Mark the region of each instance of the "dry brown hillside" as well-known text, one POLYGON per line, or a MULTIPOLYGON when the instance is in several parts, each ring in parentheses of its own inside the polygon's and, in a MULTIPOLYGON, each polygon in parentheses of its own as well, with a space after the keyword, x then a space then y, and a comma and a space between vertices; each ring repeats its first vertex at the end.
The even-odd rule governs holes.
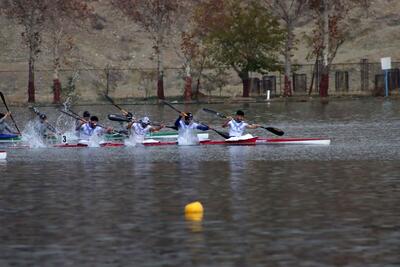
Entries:
MULTIPOLYGON (((96 20, 89 22, 80 28, 71 28, 70 33, 74 40, 76 47, 68 57, 69 66, 64 64, 63 68, 94 69, 102 69, 108 65, 115 67, 130 69, 155 68, 155 63, 152 59, 153 54, 152 45, 146 32, 138 26, 129 21, 109 6, 108 1, 98 1, 95 6, 96 14, 96 20)), ((382 57, 391 56, 393 61, 400 61, 400 0, 375 0, 361 19, 361 23, 354 24, 351 35, 338 52, 335 63, 360 62, 360 58, 368 58, 370 62, 377 61, 382 57)), ((11 98, 17 100, 25 98, 27 61, 26 50, 21 44, 20 35, 21 29, 10 21, 1 16, 0 21, 0 84, 3 90, 8 90, 11 98)), ((131 76, 117 86, 125 89, 113 93, 119 97, 145 96, 149 93, 145 86, 156 87, 139 82, 143 77, 143 73, 139 71, 127 71, 120 75, 131 76)), ((87 99, 93 96, 91 89, 104 90, 104 74, 102 70, 80 72, 80 80, 90 80, 100 83, 88 82, 82 82, 80 90, 81 97, 87 99)), ((311 31, 312 22, 310 17, 304 17, 301 22, 301 27, 297 29, 298 49, 295 53, 295 62, 302 64, 311 63, 306 61, 308 50, 306 43, 302 38, 303 34, 311 31)), ((39 100, 51 101, 51 73, 42 72, 38 74, 37 83, 39 100)), ((169 38, 168 49, 165 57, 167 67, 179 68, 182 64, 175 49, 177 39, 176 35, 169 38)), ((182 90, 182 84, 178 76, 178 71, 174 70, 166 78, 167 87, 170 91, 166 95, 180 94, 182 90)), ((37 69, 51 69, 51 54, 46 44, 46 37, 44 37, 43 50, 37 62, 37 69)), ((236 81, 225 89, 225 94, 232 95, 238 94, 233 87, 240 86, 240 82, 236 81)), ((65 72, 63 79, 65 84, 66 76, 72 76, 74 72, 65 72)))

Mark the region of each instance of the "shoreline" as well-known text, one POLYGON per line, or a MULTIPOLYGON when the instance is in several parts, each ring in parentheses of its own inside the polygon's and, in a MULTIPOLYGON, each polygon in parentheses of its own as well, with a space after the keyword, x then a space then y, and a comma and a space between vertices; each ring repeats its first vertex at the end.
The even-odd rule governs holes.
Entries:
MULTIPOLYGON (((200 104, 230 104, 253 103, 263 103, 267 104, 277 102, 275 103, 288 102, 315 102, 328 103, 331 101, 344 101, 366 99, 393 100, 400 100, 400 95, 395 94, 388 97, 379 96, 363 95, 330 96, 325 98, 322 98, 318 96, 298 96, 284 97, 280 96, 274 97, 268 100, 263 97, 220 97, 203 98, 199 100, 184 101, 182 97, 166 97, 165 101, 175 104, 183 104, 187 105, 200 104)), ((138 98, 132 98, 123 100, 119 99, 114 99, 115 103, 121 105, 157 105, 162 104, 162 100, 154 98, 146 99, 146 100, 138 98)), ((11 102, 7 105, 14 107, 30 107, 34 106, 45 107, 58 107, 63 105, 62 103, 38 102, 32 103, 21 103, 11 102)), ((110 105, 110 102, 106 100, 97 100, 91 101, 77 101, 72 105, 77 106, 97 106, 110 105)))

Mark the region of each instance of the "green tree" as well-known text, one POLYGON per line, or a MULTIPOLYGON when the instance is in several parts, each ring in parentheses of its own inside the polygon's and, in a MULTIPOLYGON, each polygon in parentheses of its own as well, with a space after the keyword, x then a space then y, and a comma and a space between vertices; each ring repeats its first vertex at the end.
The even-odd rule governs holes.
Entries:
POLYGON ((275 17, 270 14, 269 10, 256 1, 250 1, 244 2, 239 0, 217 1, 211 1, 206 4, 205 12, 197 12, 196 22, 201 29, 199 32, 206 33, 206 44, 211 52, 210 55, 215 62, 233 68, 241 79, 243 84, 243 97, 249 97, 250 85, 249 72, 255 72, 264 73, 280 69, 279 59, 279 55, 283 48, 283 44, 285 36, 284 33, 275 17))

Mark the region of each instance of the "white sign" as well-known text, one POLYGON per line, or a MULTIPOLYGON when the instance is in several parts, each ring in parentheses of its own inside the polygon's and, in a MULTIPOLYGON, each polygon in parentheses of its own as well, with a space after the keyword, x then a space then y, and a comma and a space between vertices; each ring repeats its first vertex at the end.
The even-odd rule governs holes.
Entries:
POLYGON ((381 58, 381 62, 382 70, 387 70, 391 69, 391 57, 384 57, 386 58, 381 58))

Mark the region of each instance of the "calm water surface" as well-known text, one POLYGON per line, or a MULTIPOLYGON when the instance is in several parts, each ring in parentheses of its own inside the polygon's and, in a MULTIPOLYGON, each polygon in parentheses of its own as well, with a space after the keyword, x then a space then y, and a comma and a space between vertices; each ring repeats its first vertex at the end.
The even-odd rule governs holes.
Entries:
MULTIPOLYGON (((27 149, 8 149, 8 160, 0 163, 0 266, 286 266, 400 266, 400 102, 377 99, 331 102, 325 106, 319 103, 288 103, 188 106, 198 119, 217 126, 222 121, 200 111, 203 106, 229 113, 239 108, 245 110, 249 121, 261 122, 283 129, 288 137, 331 137, 331 146, 263 146, 235 147, 213 146, 185 147, 148 147, 61 149, 49 148, 27 149), (184 205, 195 200, 201 201, 205 209, 203 222, 186 221, 183 213, 184 205)), ((140 116, 145 114, 161 121, 172 122, 176 114, 166 107, 150 106, 124 106, 140 116)), ((87 109, 103 118, 107 113, 118 112, 111 106, 78 107, 77 112, 87 109)), ((42 108, 52 120, 61 124, 66 120, 51 108, 42 108)), ((32 116, 21 108, 15 116, 18 122, 26 122, 32 116)), ((251 133, 273 137, 270 133, 257 130, 251 133)))

